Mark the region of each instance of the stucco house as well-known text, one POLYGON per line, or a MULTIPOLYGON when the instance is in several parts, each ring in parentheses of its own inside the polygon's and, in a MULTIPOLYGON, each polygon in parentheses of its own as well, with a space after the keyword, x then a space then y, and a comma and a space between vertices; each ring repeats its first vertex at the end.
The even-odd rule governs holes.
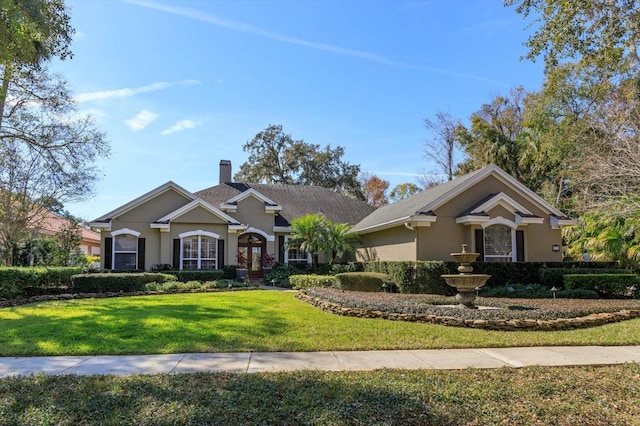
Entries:
POLYGON ((461 244, 467 244, 468 250, 480 253, 478 261, 495 262, 538 261, 562 261, 562 227, 577 224, 576 220, 569 218, 497 166, 491 165, 378 209, 357 223, 353 229, 361 235, 361 247, 358 252, 360 258, 368 260, 453 260, 449 253, 461 251, 461 244))
POLYGON ((291 185, 251 184, 232 182, 231 162, 224 160, 220 162, 219 185, 193 193, 172 182, 168 182, 89 223, 93 228, 101 230, 102 251, 101 266, 106 269, 127 270, 150 270, 153 265, 168 264, 177 269, 221 269, 226 265, 236 265, 242 257, 252 279, 263 275, 266 260, 270 257, 281 263, 310 263, 310 256, 287 244, 291 220, 308 213, 321 213, 334 222, 354 225, 373 211, 372 207, 363 202, 322 187, 291 185))
POLYGON ((102 267, 106 269, 127 270, 150 270, 153 265, 168 264, 177 269, 220 269, 227 265, 237 265, 239 259, 244 261, 252 278, 262 277, 267 256, 281 263, 310 263, 310 256, 287 244, 291 220, 308 213, 322 213, 334 222, 351 224, 362 238, 357 260, 451 260, 450 253, 460 251, 462 243, 481 254, 479 261, 562 261, 561 227, 576 223, 498 167, 489 166, 375 210, 365 203, 321 187, 238 183, 231 180, 231 163, 223 159, 220 164, 220 184, 193 194, 171 181, 94 220, 90 225, 101 231, 102 267))

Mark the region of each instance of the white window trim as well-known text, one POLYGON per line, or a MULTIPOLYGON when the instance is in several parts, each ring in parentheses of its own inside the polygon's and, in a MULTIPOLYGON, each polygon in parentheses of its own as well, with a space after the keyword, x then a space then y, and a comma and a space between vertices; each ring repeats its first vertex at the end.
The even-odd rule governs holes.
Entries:
POLYGON ((123 229, 112 231, 111 234, 113 237, 124 234, 128 234, 133 235, 137 237, 140 237, 141 233, 130 229, 128 228, 123 228, 123 229))
POLYGON ((179 234, 180 242, 180 262, 179 269, 183 271, 184 259, 184 238, 194 237, 197 236, 198 238, 198 258, 186 258, 186 260, 197 260, 197 270, 201 270, 201 265, 203 260, 208 261, 214 260, 215 264, 215 268, 217 271, 219 265, 218 258, 218 248, 217 246, 220 235, 211 232, 201 230, 191 231, 179 234), (204 258, 200 257, 202 238, 202 236, 212 238, 216 240, 216 258, 204 258))
MULTIPOLYGON (((288 253, 289 251, 288 244, 289 236, 285 236, 284 239, 285 239, 284 248, 284 262, 285 264, 289 264, 289 257, 288 253)), ((311 254, 306 252, 307 256, 307 260, 306 262, 308 266, 312 263, 311 254)), ((292 264, 303 264, 304 262, 297 261, 293 261, 292 264)))
POLYGON ((135 254, 135 266, 134 270, 138 270, 138 246, 137 239, 140 237, 141 233, 127 228, 124 228, 119 230, 111 232, 112 237, 114 238, 112 246, 112 265, 111 270, 116 270, 116 253, 129 254, 135 254), (116 251, 116 237, 121 235, 131 235, 136 237, 136 247, 135 251, 116 251))

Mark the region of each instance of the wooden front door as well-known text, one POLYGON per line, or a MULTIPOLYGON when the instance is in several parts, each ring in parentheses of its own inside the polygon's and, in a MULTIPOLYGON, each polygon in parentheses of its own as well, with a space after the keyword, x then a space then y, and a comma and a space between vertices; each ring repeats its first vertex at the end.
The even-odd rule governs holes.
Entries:
POLYGON ((264 238, 258 234, 245 234, 240 236, 238 242, 238 249, 246 260, 249 278, 254 279, 263 278, 263 272, 262 261, 265 242, 264 238))

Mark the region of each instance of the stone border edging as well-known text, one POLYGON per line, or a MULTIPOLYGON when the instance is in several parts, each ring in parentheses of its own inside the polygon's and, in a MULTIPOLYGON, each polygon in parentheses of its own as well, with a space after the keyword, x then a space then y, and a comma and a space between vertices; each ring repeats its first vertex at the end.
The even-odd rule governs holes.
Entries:
POLYGON ((297 298, 314 306, 326 312, 339 315, 366 318, 386 319, 397 321, 415 322, 460 327, 467 327, 487 330, 508 331, 547 331, 568 330, 592 327, 631 319, 640 318, 640 310, 622 310, 612 313, 605 313, 591 314, 583 317, 571 318, 560 318, 553 320, 519 319, 504 320, 484 319, 464 319, 448 316, 439 316, 431 314, 407 314, 357 308, 350 308, 299 292, 297 298))

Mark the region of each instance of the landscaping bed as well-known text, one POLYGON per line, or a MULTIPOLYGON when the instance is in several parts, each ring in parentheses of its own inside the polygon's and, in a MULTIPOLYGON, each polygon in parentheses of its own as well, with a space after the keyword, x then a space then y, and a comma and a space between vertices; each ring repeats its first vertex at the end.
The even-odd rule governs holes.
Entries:
POLYGON ((564 330, 591 327, 640 317, 640 300, 589 300, 567 299, 529 299, 477 298, 476 305, 500 309, 461 309, 450 306, 458 304, 454 298, 432 295, 395 294, 345 291, 328 288, 311 288, 298 293, 298 298, 328 312, 340 315, 369 318, 379 318, 391 320, 428 323, 461 327, 469 327, 490 330, 516 331, 529 330, 545 331, 564 330))

